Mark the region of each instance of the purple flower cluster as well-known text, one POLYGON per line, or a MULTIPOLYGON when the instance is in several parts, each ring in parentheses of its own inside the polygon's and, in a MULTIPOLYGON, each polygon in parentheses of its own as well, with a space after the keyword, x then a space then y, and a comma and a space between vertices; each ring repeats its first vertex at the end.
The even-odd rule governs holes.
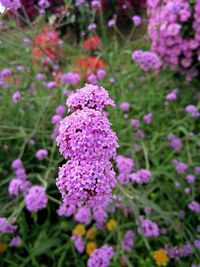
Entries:
POLYGON ((200 240, 198 239, 194 241, 194 246, 198 249, 200 249, 200 240))
POLYGON ((54 129, 52 134, 51 135, 51 139, 53 139, 57 138, 57 137, 59 133, 59 125, 61 124, 59 124, 62 119, 64 114, 66 111, 66 110, 65 106, 61 105, 59 105, 58 107, 57 105, 56 112, 52 117, 51 120, 52 124, 54 124, 54 129))
POLYGON ((93 159, 97 160, 102 158, 107 159, 115 157, 117 144, 117 139, 115 134, 110 127, 110 123, 106 115, 99 111, 93 109, 85 108, 82 110, 78 110, 73 113, 69 116, 64 119, 60 122, 59 133, 57 140, 58 144, 60 148, 60 153, 67 159, 68 157, 78 159, 84 160, 93 159))
POLYGON ((100 69, 95 73, 89 73, 87 77, 87 81, 93 85, 99 84, 97 83, 102 80, 106 75, 106 71, 104 69, 100 69))
POLYGON ((21 5, 20 0, 1 0, 1 3, 5 8, 10 9, 17 9, 21 7, 21 5))
POLYGON ((132 20, 135 26, 139 26, 142 22, 142 20, 140 16, 136 15, 132 17, 132 20))
POLYGON ((153 52, 147 51, 137 50, 132 53, 132 60, 140 65, 140 68, 144 70, 145 71, 152 70, 154 70, 158 73, 161 68, 162 64, 161 60, 157 54, 153 52))
POLYGON ((178 174, 184 174, 188 168, 188 165, 186 163, 178 161, 179 160, 173 160, 173 162, 172 162, 175 167, 178 174))
POLYGON ((33 186, 29 189, 28 193, 26 193, 25 197, 24 201, 25 199, 26 208, 31 212, 37 212, 42 209, 46 207, 47 205, 48 200, 46 195, 44 187, 40 186, 33 186))
POLYGON ((166 100, 171 101, 173 101, 177 100, 178 94, 178 89, 173 89, 171 92, 166 95, 166 100))
POLYGON ((75 247, 79 253, 83 253, 84 249, 85 249, 85 245, 83 240, 81 236, 79 236, 73 235, 71 238, 74 243, 75 247))
POLYGON ((37 159, 41 161, 45 159, 47 157, 48 153, 49 152, 45 149, 41 149, 37 150, 37 151, 35 155, 37 159))
POLYGON ((81 79, 80 75, 78 73, 72 72, 66 72, 68 73, 64 73, 61 77, 61 84, 64 85, 68 84, 73 85, 75 85, 79 83, 81 79))
POLYGON ((67 105, 72 112, 78 109, 83 109, 87 107, 91 109, 102 111, 103 111, 106 106, 110 106, 114 107, 115 105, 114 101, 110 98, 108 93, 104 88, 97 85, 87 84, 83 88, 76 90, 76 92, 69 97, 67 101, 67 105))
POLYGON ((48 0, 39 0, 38 5, 42 10, 43 10, 50 7, 50 4, 48 0))
POLYGON ((120 109, 123 111, 127 112, 128 111, 130 107, 130 103, 126 102, 122 102, 120 105, 120 109))
POLYGON ((93 209, 93 216, 97 224, 97 226, 99 229, 103 229, 102 228, 107 218, 107 214, 106 209, 109 203, 110 203, 110 199, 106 204, 105 200, 100 204, 102 205, 95 206, 93 209))
POLYGON ((193 201, 188 204, 188 208, 192 211, 197 212, 195 213, 200 213, 200 203, 197 202, 197 201, 193 201))
POLYGON ((15 230, 16 232, 17 227, 16 225, 9 223, 7 219, 3 217, 1 217, 0 220, 0 232, 2 233, 9 234, 14 232, 15 230))
POLYGON ((200 116, 200 112, 199 114, 197 107, 195 105, 191 105, 191 104, 187 106, 186 107, 186 112, 189 113, 190 116, 196 118, 194 117, 199 117, 200 116))
POLYGON ((13 103, 16 103, 20 100, 21 96, 21 92, 19 91, 15 91, 12 95, 12 99, 13 103))
POLYGON ((152 176, 152 175, 151 171, 150 171, 146 169, 140 169, 138 172, 134 173, 131 174, 130 177, 131 180, 139 184, 145 184, 149 182, 152 176))
POLYGON ((117 167, 119 171, 119 174, 117 178, 122 184, 127 184, 130 180, 130 175, 132 171, 135 166, 135 165, 134 161, 130 158, 122 156, 123 155, 118 155, 116 158, 117 167))
POLYGON ((47 197, 45 193, 45 189, 41 186, 31 186, 30 182, 26 180, 26 172, 20 159, 17 159, 12 162, 11 166, 15 171, 16 177, 11 180, 8 187, 8 191, 11 196, 18 196, 20 192, 22 192, 26 206, 27 209, 32 212, 36 212, 43 208, 45 208, 47 204, 47 197))
POLYGON ((9 195, 14 196, 18 196, 20 192, 26 192, 29 188, 31 186, 30 182, 26 180, 26 172, 23 166, 23 164, 21 160, 19 159, 17 159, 13 161, 11 166, 15 171, 15 178, 12 179, 9 184, 8 189, 9 195))
POLYGON ((170 147, 176 151, 178 152, 182 149, 183 145, 182 141, 174 135, 173 134, 169 134, 171 135, 168 135, 168 139, 170 142, 170 147))
POLYGON ((122 248, 126 251, 131 251, 134 245, 134 240, 133 242, 134 234, 131 230, 127 230, 125 234, 122 241, 122 248))
POLYGON ((87 225, 90 224, 91 220, 91 213, 90 209, 84 206, 85 207, 81 207, 78 211, 75 216, 75 220, 80 223, 83 224, 87 225))
POLYGON ((109 263, 114 255, 114 249, 111 247, 107 245, 105 245, 97 249, 93 252, 88 260, 87 265, 87 267, 108 267, 109 265, 109 263))
POLYGON ((143 121, 147 124, 151 124, 153 120, 153 114, 151 113, 147 113, 149 114, 145 114, 143 117, 143 121))
MULTIPOLYGON (((59 173, 56 184, 62 196, 64 204, 74 207, 79 208, 83 206, 89 208, 93 208, 93 214, 95 218, 95 211, 102 208, 105 209, 108 205, 111 198, 112 189, 115 185, 115 174, 110 159, 115 157, 118 144, 116 135, 112 130, 106 114, 103 110, 108 104, 114 106, 114 102, 110 99, 106 90, 102 87, 90 85, 86 85, 85 87, 76 91, 73 95, 68 98, 67 104, 70 110, 74 111, 72 114, 60 121, 59 134, 57 138, 57 142, 61 153, 68 161, 59 169, 59 173)), ((105 215, 98 218, 100 222, 105 220, 105 215)), ((85 221, 86 219, 81 218, 85 221)))
POLYGON ((7 89, 8 88, 8 84, 7 79, 8 78, 11 76, 12 72, 9 68, 4 68, 6 69, 2 69, 0 72, 0 87, 5 88, 3 89, 7 89))
POLYGON ((13 237, 10 242, 9 246, 12 247, 16 247, 20 245, 22 241, 21 240, 20 236, 15 236, 17 237, 13 237))
POLYGON ((59 174, 57 179, 56 184, 60 192, 61 192, 64 203, 68 203, 79 206, 87 203, 88 207, 99 205, 104 201, 111 197, 111 191, 115 184, 115 173, 110 162, 105 161, 100 159, 95 161, 79 160, 74 159, 66 162, 59 170, 59 174))
POLYGON ((68 217, 72 215, 76 210, 76 207, 71 205, 70 206, 65 204, 61 204, 58 210, 57 209, 57 214, 60 216, 64 216, 68 217))
POLYGON ((184 245, 179 247, 180 246, 171 246, 167 245, 165 246, 165 250, 168 255, 170 259, 174 259, 178 261, 182 258, 185 257, 191 256, 192 254, 192 249, 190 245, 190 244, 187 243, 185 244, 184 245))
POLYGON ((138 231, 141 235, 143 231, 145 233, 143 234, 147 237, 158 237, 159 233, 159 229, 158 225, 154 222, 148 219, 144 219, 144 218, 142 215, 140 218, 140 225, 138 229, 138 231))
POLYGON ((12 72, 12 70, 8 68, 4 68, 6 69, 2 69, 0 72, 0 80, 4 80, 10 76, 11 76, 12 72))
POLYGON ((198 62, 200 58, 200 0, 195 1, 195 3, 191 2, 187 0, 160 0, 156 1, 148 0, 147 2, 149 19, 148 32, 150 38, 152 42, 151 49, 155 52, 160 55, 165 65, 169 66, 173 69, 179 69, 182 71, 187 71, 187 79, 190 79, 199 73, 193 65, 198 62))

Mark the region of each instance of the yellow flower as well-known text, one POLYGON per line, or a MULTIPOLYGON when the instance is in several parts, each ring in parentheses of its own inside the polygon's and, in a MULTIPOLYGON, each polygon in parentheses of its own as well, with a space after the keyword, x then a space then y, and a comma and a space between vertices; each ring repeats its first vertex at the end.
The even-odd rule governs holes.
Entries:
POLYGON ((162 249, 160 249, 153 252, 153 257, 155 261, 158 266, 167 266, 168 262, 169 262, 169 258, 165 251, 162 249))
POLYGON ((83 224, 80 224, 76 225, 76 226, 73 230, 73 235, 82 236, 84 236, 86 232, 85 226, 83 224))
POLYGON ((111 219, 107 222, 106 227, 109 231, 112 231, 116 229, 117 228, 117 224, 116 220, 112 219, 111 219))
POLYGON ((97 247, 96 242, 89 242, 86 246, 86 251, 88 255, 91 255, 97 247))
POLYGON ((96 231, 95 228, 92 228, 88 229, 88 230, 86 234, 87 239, 92 240, 94 240, 96 235, 96 231))
POLYGON ((7 249, 7 245, 3 243, 0 243, 0 253, 4 253, 7 249))

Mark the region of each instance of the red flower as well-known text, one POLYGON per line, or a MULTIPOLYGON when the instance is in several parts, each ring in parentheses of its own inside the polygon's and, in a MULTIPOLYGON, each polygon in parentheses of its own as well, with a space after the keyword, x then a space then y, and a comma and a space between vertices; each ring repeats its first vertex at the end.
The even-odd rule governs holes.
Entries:
POLYGON ((98 69, 102 69, 106 67, 107 65, 107 63, 103 60, 95 56, 90 56, 92 57, 86 58, 81 57, 77 58, 76 63, 76 67, 77 71, 78 71, 84 76, 92 72, 96 72, 98 69))
POLYGON ((33 48, 33 58, 35 59, 39 59, 44 62, 46 62, 47 58, 53 61, 56 60, 58 60, 60 55, 59 38, 57 33, 53 30, 47 27, 45 27, 42 32, 41 31, 35 39, 35 44, 33 48))
POLYGON ((96 35, 95 35, 93 36, 92 36, 85 40, 83 44, 83 49, 88 50, 94 50, 92 51, 96 50, 100 47, 102 43, 100 38, 96 35))

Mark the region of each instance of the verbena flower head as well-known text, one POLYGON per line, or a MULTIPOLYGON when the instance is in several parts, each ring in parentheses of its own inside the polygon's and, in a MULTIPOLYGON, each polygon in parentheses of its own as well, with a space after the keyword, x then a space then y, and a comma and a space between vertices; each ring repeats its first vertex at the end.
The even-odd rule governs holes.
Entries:
POLYGON ((158 225, 154 222, 148 219, 144 219, 144 218, 142 215, 140 218, 140 223, 142 228, 142 230, 139 226, 138 231, 141 235, 142 231, 143 228, 144 234, 147 237, 157 237, 159 234, 159 230, 158 225))
POLYGON ((133 118, 131 120, 131 125, 136 128, 139 128, 140 127, 140 123, 137 119, 133 118))
POLYGON ((115 253, 113 248, 107 245, 105 245, 98 249, 97 249, 93 252, 88 260, 87 265, 87 267, 108 267, 111 260, 115 253))
POLYGON ((98 79, 98 80, 102 80, 106 75, 106 70, 102 69, 98 69, 100 70, 97 70, 96 75, 98 79))
POLYGON ((192 174, 190 174, 186 176, 186 179, 188 183, 194 183, 196 179, 196 177, 192 174))
POLYGON ((75 220, 86 225, 90 224, 91 220, 91 212, 89 208, 85 207, 81 207, 78 211, 75 216, 75 220))
POLYGON ((10 223, 9 223, 7 219, 3 217, 1 217, 0 220, 0 232, 2 233, 9 234, 14 232, 15 230, 16 232, 17 226, 10 223))
POLYGON ((1 3, 5 8, 10 9, 17 9, 21 7, 21 4, 19 0, 1 0, 1 3))
POLYGON ((143 71, 154 70, 158 72, 161 68, 162 64, 161 60, 157 54, 153 52, 138 50, 137 50, 132 53, 132 60, 140 65, 141 69, 145 70, 143 71))
POLYGON ((48 151, 45 149, 39 149, 36 153, 35 155, 38 160, 44 160, 47 155, 48 155, 48 151))
POLYGON ((110 28, 115 26, 116 24, 116 19, 115 18, 108 21, 108 27, 110 27, 110 28))
POLYGON ((95 30, 97 28, 97 24, 96 23, 92 23, 88 25, 88 31, 95 30))
POLYGON ((185 173, 188 168, 188 165, 186 163, 175 160, 174 159, 172 163, 174 164, 174 165, 176 169, 177 173, 181 174, 185 173))
POLYGON ((110 106, 115 106, 114 101, 110 98, 108 93, 104 88, 97 85, 86 84, 83 88, 76 90, 76 92, 69 97, 67 101, 67 105, 71 111, 77 110, 78 109, 82 109, 86 107, 93 109, 102 111, 105 107, 110 106))
POLYGON ((65 106, 61 105, 60 105, 56 107, 56 114, 60 116, 63 116, 66 111, 66 110, 65 106))
POLYGON ((83 240, 81 236, 72 236, 71 240, 72 239, 73 240, 75 247, 79 253, 83 253, 84 249, 85 249, 85 245, 83 240))
POLYGON ((181 246, 175 246, 165 245, 165 248, 164 248, 166 252, 170 259, 174 259, 178 261, 182 258, 185 257, 191 256, 192 254, 192 249, 190 244, 187 243, 181 246))
POLYGON ((56 124, 62 120, 62 117, 59 115, 56 114, 52 116, 51 119, 52 124, 56 124))
POLYGON ((57 214, 60 216, 64 216, 68 217, 72 215, 76 210, 76 206, 75 205, 71 205, 63 204, 61 205, 60 206, 58 210, 57 209, 57 214))
POLYGON ((12 70, 8 68, 4 68, 6 69, 2 69, 0 72, 0 79, 4 79, 3 80, 11 76, 12 74, 12 70))
POLYGON ((152 175, 151 171, 150 171, 146 169, 140 169, 138 172, 134 173, 131 174, 130 177, 131 180, 139 184, 145 184, 149 182, 152 176, 152 175))
POLYGON ((169 138, 170 140, 170 147, 176 151, 178 152, 179 151, 182 149, 183 145, 182 141, 174 135, 169 138))
POLYGON ((128 111, 130 107, 130 103, 126 102, 122 102, 120 105, 120 109, 123 111, 128 111))
POLYGON ((42 209, 46 207, 47 205, 48 200, 46 195, 44 187, 40 186, 32 186, 29 190, 27 194, 26 193, 24 201, 25 199, 26 208, 31 212, 37 212, 42 209))
POLYGON ((107 213, 105 209, 105 207, 107 207, 109 203, 109 200, 107 201, 104 199, 102 203, 100 205, 96 205, 93 209, 93 216, 97 224, 97 227, 101 229, 104 225, 105 222, 107 218, 107 213))
POLYGON ((171 92, 166 95, 166 100, 171 101, 177 100, 178 94, 178 89, 173 89, 171 92))
POLYGON ((79 83, 81 79, 79 74, 74 72, 66 72, 68 73, 64 73, 61 77, 61 84, 63 85, 68 84, 75 85, 79 83))
POLYGON ((153 114, 151 113, 147 113, 149 114, 145 114, 143 117, 143 121, 147 124, 151 124, 153 120, 153 114))
POLYGON ((15 236, 17 237, 13 237, 10 242, 9 246, 12 247, 16 247, 20 245, 22 241, 20 237, 21 236, 15 236))
POLYGON ((24 179, 15 178, 10 181, 8 189, 9 195, 14 196, 18 196, 20 192, 26 192, 29 188, 31 186, 30 182, 25 179, 24 179))
POLYGON ((148 33, 151 40, 152 41, 151 50, 157 53, 161 56, 164 63, 164 66, 168 66, 172 69, 181 71, 181 73, 186 74, 186 79, 191 80, 194 76, 198 75, 198 72, 196 66, 199 60, 200 35, 199 24, 199 18, 200 12, 199 5, 199 0, 195 1, 178 0, 176 1, 172 0, 168 0, 156 1, 148 0, 147 3, 148 10, 147 12, 149 16, 148 33))
POLYGON ((23 164, 21 160, 19 159, 15 159, 12 163, 11 165, 12 169, 18 169, 23 167, 23 164))
POLYGON ((132 20, 135 26, 139 26, 142 22, 142 20, 140 16, 136 15, 132 17, 132 20))
POLYGON ((87 78, 87 82, 88 82, 93 85, 99 84, 98 83, 97 77, 94 73, 90 73, 92 74, 89 74, 87 78))
POLYGON ((26 179, 26 172, 24 168, 22 168, 24 167, 20 168, 15 171, 16 177, 16 178, 21 179, 26 179))
POLYGON ((194 105, 188 105, 186 108, 186 112, 188 112, 189 113, 191 117, 198 117, 199 115, 199 113, 197 107, 194 105))
MULTIPOLYGON (((99 111, 93 109, 85 108, 82 110, 78 110, 67 117, 60 122, 59 133, 57 140, 58 145, 61 153, 65 158, 69 157, 72 158, 88 160, 91 159, 107 159, 115 157, 117 145, 117 139, 116 134, 111 130, 110 123, 106 115, 99 111)), ((77 108, 79 101, 73 106, 77 108)), ((89 100, 89 106, 92 105, 89 100)), ((80 103, 84 103, 84 99, 83 101, 80 103)))
POLYGON ((106 214, 105 210, 110 202, 112 189, 115 185, 115 173, 109 159, 116 157, 117 139, 115 134, 112 130, 107 115, 103 110, 108 105, 114 105, 114 102, 110 99, 108 94, 105 89, 97 86, 87 85, 85 87, 76 91, 73 95, 69 97, 67 104, 73 113, 60 122, 59 133, 57 140, 60 151, 68 161, 59 170, 59 175, 56 182, 57 187, 61 193, 64 204, 79 210, 75 218, 87 224, 90 220, 90 209, 92 209, 93 215, 99 225, 105 222, 106 214))
POLYGON ((122 248, 126 251, 131 251, 134 245, 134 239, 133 241, 134 235, 133 231, 129 230, 125 232, 125 234, 122 241, 122 248))
POLYGON ((200 213, 200 203, 197 202, 197 201, 193 201, 188 204, 188 208, 192 211, 197 212, 195 213, 200 213))
POLYGON ((116 158, 117 167, 119 171, 118 179, 121 183, 125 184, 129 182, 130 180, 130 178, 129 177, 132 171, 135 166, 135 165, 134 161, 130 158, 122 156, 123 155, 118 155, 116 158))
POLYGON ((196 174, 200 174, 200 166, 196 166, 195 168, 195 172, 196 174))
POLYGON ((13 93, 12 96, 13 103, 17 103, 20 99, 21 98, 21 94, 20 91, 17 91, 13 93))
POLYGON ((50 7, 50 4, 48 0, 39 0, 38 5, 40 8, 45 9, 50 7))
POLYGON ((112 167, 111 163, 107 162, 101 160, 88 162, 89 161, 81 161, 73 159, 74 160, 70 160, 59 169, 59 175, 57 179, 56 184, 60 192, 61 192, 64 203, 78 206, 85 205, 92 207, 96 205, 100 205, 106 199, 110 199, 111 195, 111 190, 115 185, 115 174, 112 167))
POLYGON ((198 249, 200 249, 200 240, 198 239, 194 241, 194 246, 198 249))

